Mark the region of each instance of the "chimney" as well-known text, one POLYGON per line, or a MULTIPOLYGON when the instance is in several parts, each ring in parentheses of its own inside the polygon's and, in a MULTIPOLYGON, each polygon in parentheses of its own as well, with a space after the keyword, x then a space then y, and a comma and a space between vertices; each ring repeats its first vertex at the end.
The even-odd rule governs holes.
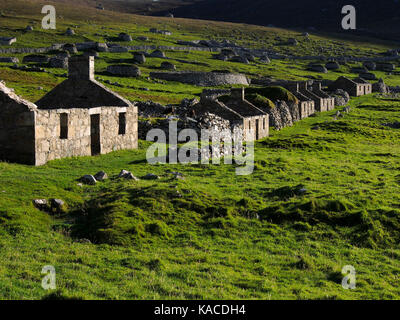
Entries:
POLYGON ((295 92, 299 91, 299 83, 297 82, 292 82, 290 83, 291 82, 287 83, 286 88, 290 91, 295 91, 295 92))
POLYGON ((231 98, 241 100, 239 101, 244 101, 245 99, 245 90, 242 86, 242 88, 237 88, 231 89, 231 98))
POLYGON ((321 82, 314 82, 313 85, 313 89, 314 87, 317 91, 318 90, 322 91, 322 86, 321 82))
POLYGON ((304 82, 300 82, 298 83, 300 91, 301 90, 306 90, 308 89, 308 85, 306 81, 302 81, 304 82))
POLYGON ((69 79, 82 80, 94 80, 94 57, 92 56, 76 56, 70 58, 68 63, 69 67, 69 79))

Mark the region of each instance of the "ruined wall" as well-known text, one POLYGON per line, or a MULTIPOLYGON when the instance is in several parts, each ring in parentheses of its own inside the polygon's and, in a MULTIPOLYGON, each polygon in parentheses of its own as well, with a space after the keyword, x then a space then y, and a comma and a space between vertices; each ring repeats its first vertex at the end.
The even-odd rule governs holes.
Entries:
POLYGON ((37 110, 35 131, 36 133, 36 159, 35 164, 40 165, 44 164, 48 161, 65 157, 80 156, 88 156, 92 155, 91 139, 91 115, 96 114, 100 114, 100 153, 103 154, 122 149, 137 149, 138 143, 137 122, 138 116, 136 107, 100 107, 98 108, 87 109, 75 108, 67 109, 37 110), (68 114, 68 133, 67 138, 61 139, 61 114, 68 114), (125 134, 119 134, 119 112, 126 112, 126 129, 125 134))
POLYGON ((269 136, 269 115, 267 114, 268 115, 264 115, 249 117, 245 118, 243 126, 245 139, 250 140, 258 140, 269 136), (252 133, 254 137, 252 137, 248 135, 252 133), (247 130, 252 130, 252 132, 248 132, 247 130))
POLYGON ((36 106, 16 96, 11 90, 7 88, 0 82, 0 160, 5 161, 16 162, 28 164, 34 164, 34 153, 35 147, 34 132, 35 112, 36 106))
POLYGON ((237 84, 244 85, 249 85, 249 81, 245 75, 241 74, 225 73, 203 72, 151 72, 150 77, 163 80, 170 81, 176 81, 178 82, 201 86, 208 86, 231 85, 237 84))

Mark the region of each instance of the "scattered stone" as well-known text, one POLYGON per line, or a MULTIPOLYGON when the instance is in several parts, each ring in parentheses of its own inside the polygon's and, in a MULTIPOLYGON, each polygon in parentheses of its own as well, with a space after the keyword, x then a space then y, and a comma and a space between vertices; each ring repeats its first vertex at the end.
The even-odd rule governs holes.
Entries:
POLYGON ((331 61, 329 62, 325 65, 326 69, 331 70, 336 70, 340 68, 339 62, 338 64, 336 61, 331 61))
POLYGON ((25 28, 25 31, 33 31, 34 30, 33 26, 29 25, 25 28))
POLYGON ((148 174, 147 175, 143 177, 143 179, 148 180, 155 180, 160 179, 160 177, 154 174, 150 173, 148 174))
POLYGON ((119 38, 120 41, 127 42, 131 42, 133 40, 131 36, 129 34, 125 33, 120 33, 118 38, 119 38))
POLYGON ((176 70, 176 66, 173 64, 169 62, 166 61, 161 63, 161 68, 165 70, 176 70))
POLYGON ((166 58, 166 56, 164 52, 160 50, 156 49, 158 50, 156 50, 149 54, 151 55, 148 56, 152 57, 157 58, 166 58))
POLYGON ((41 211, 45 211, 45 212, 49 211, 50 208, 47 200, 45 199, 36 199, 32 201, 34 206, 41 211))
POLYGON ((65 211, 65 202, 63 200, 59 199, 51 199, 50 204, 51 204, 51 208, 52 210, 58 212, 56 213, 60 213, 64 211, 65 211))
POLYGON ((107 179, 108 179, 108 175, 103 171, 101 171, 97 173, 94 176, 94 178, 98 181, 103 181, 107 179))
POLYGON ((140 52, 137 52, 133 53, 133 59, 135 63, 137 63, 142 64, 146 62, 146 58, 144 54, 140 52))
POLYGON ((83 183, 89 185, 95 185, 97 181, 96 180, 93 175, 85 175, 79 180, 83 183))
POLYGON ((372 71, 376 70, 376 63, 369 61, 365 62, 364 61, 363 65, 367 70, 372 71))
POLYGON ((67 28, 66 33, 67 36, 71 36, 75 35, 75 31, 73 29, 69 28, 67 28))
POLYGON ((316 72, 325 73, 329 72, 328 71, 326 67, 322 65, 316 64, 314 64, 309 66, 308 70, 316 72))

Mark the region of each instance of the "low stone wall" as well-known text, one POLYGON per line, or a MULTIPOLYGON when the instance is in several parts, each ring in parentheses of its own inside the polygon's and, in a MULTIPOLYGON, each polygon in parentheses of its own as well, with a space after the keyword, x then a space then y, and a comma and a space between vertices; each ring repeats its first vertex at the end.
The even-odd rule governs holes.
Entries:
POLYGON ((36 126, 35 130, 36 140, 35 153, 36 151, 36 165, 40 165, 44 164, 48 161, 65 157, 80 156, 89 156, 92 154, 91 147, 91 114, 100 114, 100 153, 103 154, 122 149, 134 149, 138 147, 137 108, 135 107, 120 108, 114 107, 98 107, 100 108, 84 109, 77 108, 69 109, 54 109, 48 110, 38 109, 36 112, 36 126), (60 139, 60 114, 64 113, 68 115, 68 139, 60 139), (119 134, 119 112, 126 112, 126 130, 125 134, 119 134))
POLYGON ((250 84, 249 79, 245 75, 241 74, 224 73, 202 72, 152 72, 149 77, 169 81, 173 81, 195 85, 200 86, 210 86, 231 85, 235 85, 237 84, 246 86, 250 84))

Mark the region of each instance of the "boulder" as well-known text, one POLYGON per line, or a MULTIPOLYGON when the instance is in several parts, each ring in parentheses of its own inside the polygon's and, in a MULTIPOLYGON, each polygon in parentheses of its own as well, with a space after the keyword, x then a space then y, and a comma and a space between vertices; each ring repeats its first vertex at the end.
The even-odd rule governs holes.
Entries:
POLYGON ((327 63, 326 63, 325 67, 327 68, 325 69, 332 70, 336 70, 340 68, 340 65, 335 61, 331 61, 327 63))
POLYGON ((173 64, 169 62, 165 62, 167 61, 161 63, 161 68, 165 70, 176 70, 176 66, 173 64))
POLYGON ((107 179, 108 179, 108 175, 103 171, 101 171, 97 173, 94 176, 94 178, 98 181, 103 181, 107 179))
POLYGON ((25 31, 33 31, 34 30, 33 26, 29 25, 25 28, 25 31))
POLYGON ((34 199, 32 202, 35 207, 41 211, 49 211, 50 207, 48 201, 45 199, 34 199))
POLYGON ((72 36, 75 35, 75 31, 73 29, 69 28, 68 27, 65 34, 68 36, 72 36))
POLYGON ((246 57, 238 55, 230 59, 230 61, 235 62, 247 64, 249 64, 249 60, 246 57))
POLYGON ((329 72, 328 71, 326 67, 322 65, 316 64, 314 64, 309 66, 308 70, 316 72, 325 73, 329 72))
POLYGON ((143 177, 143 179, 148 180, 155 180, 160 179, 160 177, 154 174, 150 173, 148 174, 147 175, 143 177))
POLYGON ((363 65, 367 70, 372 71, 376 70, 376 63, 375 63, 371 61, 367 61, 363 63, 363 65))
POLYGON ((131 36, 129 34, 125 33, 120 33, 118 38, 120 41, 127 42, 131 42, 133 40, 131 36))
POLYGON ((108 50, 108 45, 105 43, 96 43, 96 45, 95 50, 99 52, 107 52, 108 50))
POLYGON ((144 53, 139 52, 135 52, 134 54, 133 52, 133 59, 135 63, 142 64, 146 62, 146 58, 144 54, 144 53))
POLYGON ((52 199, 50 200, 51 210, 54 212, 60 213, 65 211, 65 202, 63 200, 59 199, 52 199))
POLYGON ((298 41, 294 38, 289 38, 288 40, 288 44, 291 45, 297 46, 298 45, 298 41))
POLYGON ((148 56, 155 58, 165 58, 166 56, 164 52, 160 50, 156 49, 158 50, 156 50, 149 54, 151 55, 148 56))
POLYGON ((95 185, 97 181, 94 177, 93 175, 85 175, 79 180, 83 183, 89 185, 95 185))
POLYGON ((107 72, 113 75, 128 77, 137 77, 141 75, 140 69, 137 66, 133 65, 111 65, 107 67, 107 72))

